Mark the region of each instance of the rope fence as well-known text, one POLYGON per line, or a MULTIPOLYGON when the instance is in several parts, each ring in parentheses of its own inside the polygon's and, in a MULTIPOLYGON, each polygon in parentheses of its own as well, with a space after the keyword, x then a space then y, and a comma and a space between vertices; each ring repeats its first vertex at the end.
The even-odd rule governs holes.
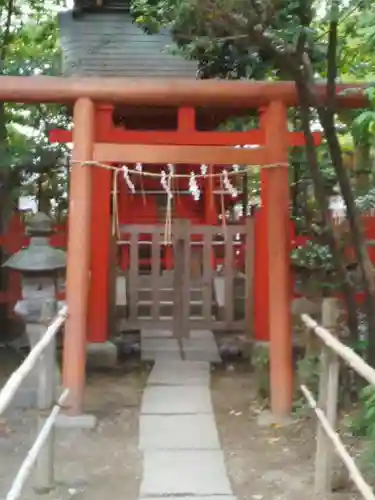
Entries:
POLYGON ((375 386, 375 370, 368 365, 365 361, 350 348, 338 340, 334 334, 337 329, 339 314, 339 307, 336 299, 327 299, 323 300, 322 321, 325 327, 320 326, 316 321, 306 314, 301 315, 301 319, 309 331, 313 332, 322 342, 320 361, 320 372, 318 402, 314 400, 313 393, 304 385, 299 386, 309 406, 313 409, 318 420, 314 489, 316 498, 330 498, 332 491, 332 478, 334 451, 345 465, 351 479, 365 500, 375 500, 375 496, 371 487, 367 484, 353 459, 342 442, 340 436, 336 431, 340 364, 340 358, 361 376, 371 384, 375 386))
POLYGON ((54 430, 57 417, 69 394, 68 388, 63 390, 56 404, 55 402, 56 378, 56 336, 68 316, 68 308, 64 305, 56 315, 57 304, 55 299, 45 301, 42 310, 40 325, 40 338, 23 362, 11 375, 0 392, 0 417, 11 403, 22 383, 34 368, 38 369, 37 403, 38 411, 38 434, 21 465, 4 500, 19 500, 24 486, 35 466, 36 472, 35 482, 37 491, 46 492, 53 488, 54 476, 54 430), (45 412, 50 411, 49 415, 45 419, 45 412))

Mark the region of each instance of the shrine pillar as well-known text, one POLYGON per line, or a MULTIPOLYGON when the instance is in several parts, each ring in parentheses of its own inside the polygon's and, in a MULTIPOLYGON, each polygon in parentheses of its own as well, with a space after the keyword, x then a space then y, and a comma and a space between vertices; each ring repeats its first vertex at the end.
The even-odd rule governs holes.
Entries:
POLYGON ((89 299, 88 330, 88 340, 93 343, 101 343, 107 341, 109 336, 109 308, 110 286, 110 266, 114 266, 117 264, 110 258, 111 248, 111 201, 112 171, 108 169, 93 167, 91 172, 91 277, 89 299))
POLYGON ((268 287, 262 314, 267 315, 269 332, 271 411, 276 417, 284 417, 290 414, 292 406, 292 390, 293 378, 292 357, 290 267, 290 233, 289 210, 288 151, 288 139, 287 110, 283 102, 271 102, 263 114, 262 119, 265 135, 265 145, 268 164, 277 165, 262 169, 261 187, 263 222, 267 225, 262 227, 266 239, 265 252, 264 258, 267 264, 267 277, 268 287))
POLYGON ((63 361, 63 370, 64 386, 70 390, 67 406, 71 415, 80 415, 83 411, 83 407, 85 380, 86 349, 89 289, 90 283, 90 257, 91 201, 91 173, 93 167, 81 166, 82 162, 93 160, 95 116, 95 110, 94 103, 88 98, 79 98, 74 105, 73 120, 73 139, 72 166, 70 176, 68 241, 67 273, 66 284, 66 297, 68 308, 68 316, 65 327, 63 361))

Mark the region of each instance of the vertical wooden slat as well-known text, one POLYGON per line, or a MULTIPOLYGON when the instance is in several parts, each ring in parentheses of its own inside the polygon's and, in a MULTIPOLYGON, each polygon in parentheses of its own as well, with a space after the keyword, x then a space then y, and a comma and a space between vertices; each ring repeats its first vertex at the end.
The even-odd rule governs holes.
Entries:
POLYGON ((211 260, 212 252, 212 236, 209 231, 205 231, 203 235, 204 236, 203 243, 203 288, 202 298, 203 300, 202 313, 205 323, 206 321, 209 328, 212 319, 212 258, 211 260))
POLYGON ((183 298, 183 294, 182 294, 184 275, 183 277, 184 261, 183 257, 184 247, 184 243, 182 239, 176 237, 174 244, 174 266, 173 277, 174 297, 173 320, 173 325, 174 335, 178 338, 182 337, 183 333, 182 330, 183 306, 182 302, 183 298))
POLYGON ((174 225, 174 248, 175 252, 174 259, 174 326, 175 335, 181 337, 187 337, 189 327, 190 305, 190 251, 190 224, 188 220, 177 220, 174 225))
POLYGON ((252 338, 254 327, 253 321, 254 317, 254 268, 255 246, 254 234, 255 228, 255 221, 254 217, 247 217, 245 224, 245 240, 244 244, 245 252, 245 315, 247 336, 252 338))
POLYGON ((135 322, 138 316, 138 295, 139 267, 139 250, 138 243, 139 231, 139 227, 137 232, 131 233, 130 240, 130 259, 129 282, 129 319, 135 322))
MULTIPOLYGON (((108 332, 114 332, 116 328, 117 313, 116 300, 116 289, 118 269, 117 260, 117 243, 115 235, 110 235, 110 253, 109 276, 109 296, 108 300, 109 304, 108 325, 108 332)), ((121 311, 123 316, 124 311, 121 311)))
POLYGON ((224 280, 225 286, 224 295, 225 299, 224 310, 224 319, 228 325, 233 322, 234 312, 234 302, 233 298, 234 286, 234 278, 233 265, 234 261, 233 256, 233 229, 237 228, 226 227, 225 255, 224 262, 224 280))
POLYGON ((151 270, 152 290, 152 301, 151 314, 153 320, 158 320, 160 315, 160 301, 161 297, 160 288, 160 278, 161 260, 160 256, 161 250, 161 244, 160 246, 161 238, 160 231, 155 231, 152 236, 151 270))
POLYGON ((184 275, 182 293, 183 316, 182 321, 182 332, 184 337, 188 337, 189 335, 190 304, 191 276, 191 256, 192 252, 191 237, 191 226, 190 221, 186 221, 186 229, 183 240, 184 242, 184 250, 183 254, 184 264, 184 275))

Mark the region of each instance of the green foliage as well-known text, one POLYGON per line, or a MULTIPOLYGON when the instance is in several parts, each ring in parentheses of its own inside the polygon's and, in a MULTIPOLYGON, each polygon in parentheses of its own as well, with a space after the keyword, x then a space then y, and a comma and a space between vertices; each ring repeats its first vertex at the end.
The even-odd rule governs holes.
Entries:
POLYGON ((297 360, 297 372, 298 394, 293 403, 294 412, 300 417, 307 416, 311 411, 310 407, 306 404, 306 399, 299 388, 301 384, 306 385, 315 397, 317 400, 318 398, 320 371, 320 358, 318 354, 309 354, 297 360))
POLYGON ((255 373, 255 377, 257 389, 257 394, 260 398, 265 399, 269 398, 270 392, 270 378, 269 374, 270 370, 269 363, 269 351, 268 347, 261 344, 254 344, 251 361, 255 373))
POLYGON ((371 86, 365 91, 370 103, 370 108, 359 113, 353 121, 351 128, 352 134, 354 139, 357 144, 362 145, 375 145, 375 87, 371 86))
POLYGON ((186 56, 198 61, 199 73, 202 78, 217 77, 231 79, 262 79, 266 77, 282 77, 280 71, 275 68, 274 61, 266 51, 249 42, 248 31, 250 26, 262 19, 273 32, 291 44, 295 44, 302 31, 308 40, 310 58, 315 62, 324 60, 319 46, 312 43, 317 31, 309 26, 314 15, 313 1, 305 0, 295 0, 291 2, 287 0, 256 2, 249 0, 194 0, 189 2, 182 0, 132 0, 132 11, 136 22, 149 32, 154 32, 165 26, 171 29, 175 41, 186 56), (300 18, 304 18, 304 25, 301 26, 300 18))
POLYGON ((375 188, 372 188, 364 195, 357 197, 356 202, 358 210, 362 213, 367 213, 371 210, 375 208, 375 188))
POLYGON ((374 477, 375 471, 375 387, 371 385, 361 389, 359 400, 359 408, 355 415, 347 420, 347 427, 354 437, 358 437, 365 438, 364 452, 361 456, 362 467, 374 477))
MULTIPOLYGON (((48 139, 48 131, 50 127, 68 126, 68 120, 61 106, 47 104, 31 105, 10 104, 0 105, 0 170, 3 180, 7 185, 6 190, 13 193, 13 197, 17 198, 21 193, 34 194, 41 188, 48 186, 43 195, 57 199, 58 206, 61 193, 66 193, 66 173, 63 168, 67 152, 65 145, 50 145, 48 139), (50 183, 39 181, 49 172, 50 183)), ((12 76, 59 75, 61 55, 58 45, 58 35, 56 11, 64 3, 59 0, 48 1, 34 0, 20 3, 0 1, 0 58, 2 58, 1 73, 12 76)), ((66 203, 62 200, 62 206, 66 203)))
POLYGON ((351 432, 356 436, 366 437, 375 441, 375 388, 371 385, 362 389, 360 395, 360 407, 358 412, 352 420, 350 424, 351 432))
POLYGON ((294 265, 299 267, 303 267, 312 271, 319 269, 322 269, 326 271, 332 271, 334 267, 332 259, 332 255, 327 245, 322 245, 309 241, 305 244, 299 246, 291 251, 291 260, 294 265))

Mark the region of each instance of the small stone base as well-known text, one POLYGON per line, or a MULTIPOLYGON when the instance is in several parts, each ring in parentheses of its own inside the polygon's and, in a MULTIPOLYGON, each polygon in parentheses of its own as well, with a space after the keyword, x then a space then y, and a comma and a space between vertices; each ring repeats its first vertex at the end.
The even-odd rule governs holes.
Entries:
POLYGON ((56 428, 67 428, 88 429, 92 429, 96 427, 97 422, 97 418, 93 415, 89 414, 85 414, 74 416, 67 415, 63 414, 59 414, 56 420, 56 428))
POLYGON ((285 427, 291 425, 296 421, 292 417, 288 416, 280 416, 273 414, 270 410, 266 410, 261 412, 258 416, 257 420, 257 424, 261 427, 271 427, 275 426, 280 427, 285 427))
POLYGON ((87 359, 86 363, 88 368, 114 368, 117 363, 118 353, 116 345, 109 341, 101 343, 88 343, 86 349, 87 359))

